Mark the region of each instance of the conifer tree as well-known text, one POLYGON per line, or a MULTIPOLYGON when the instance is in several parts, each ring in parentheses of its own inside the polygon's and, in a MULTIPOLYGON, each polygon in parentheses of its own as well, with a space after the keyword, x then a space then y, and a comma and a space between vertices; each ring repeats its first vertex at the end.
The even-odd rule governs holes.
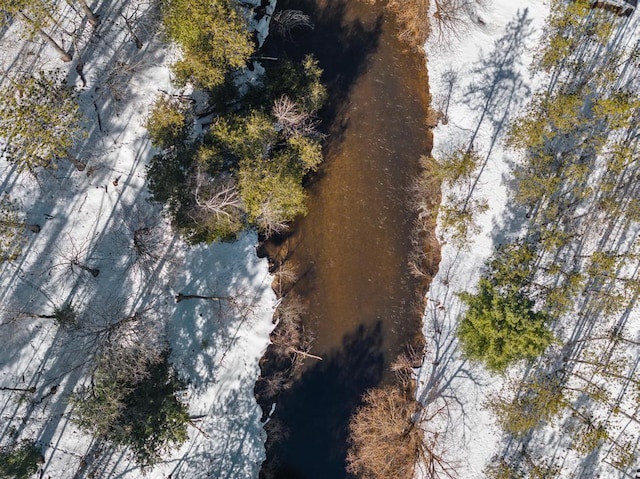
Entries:
POLYGON ((183 84, 189 82, 202 89, 209 90, 223 83, 229 72, 244 66, 254 51, 244 16, 237 5, 230 0, 161 0, 163 26, 168 37, 179 45, 182 51, 182 58, 173 66, 178 82, 183 84))
POLYGON ((10 89, 4 90, 0 99, 0 135, 6 143, 4 154, 7 160, 15 164, 20 172, 28 170, 32 172, 39 167, 50 167, 57 159, 66 159, 74 163, 80 169, 82 164, 69 155, 69 151, 82 132, 79 122, 80 116, 77 101, 77 91, 66 83, 59 72, 43 73, 12 80, 10 89))
POLYGON ((546 326, 550 319, 545 313, 533 311, 533 302, 519 293, 512 291, 501 292, 486 278, 481 277, 476 294, 463 293, 459 296, 469 307, 459 323, 457 332, 464 353, 469 359, 482 362, 488 369, 497 372, 504 372, 507 367, 516 361, 524 359, 533 359, 540 355, 553 340, 554 336, 546 326))

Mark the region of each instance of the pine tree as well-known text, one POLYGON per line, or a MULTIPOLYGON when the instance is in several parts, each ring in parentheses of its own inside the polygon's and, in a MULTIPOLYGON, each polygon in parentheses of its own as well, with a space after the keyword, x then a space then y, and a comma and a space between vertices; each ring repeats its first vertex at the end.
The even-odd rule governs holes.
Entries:
POLYGON ((209 90, 223 84, 228 73, 244 66, 254 51, 244 16, 235 3, 229 0, 161 0, 163 26, 169 39, 177 42, 182 51, 182 58, 172 67, 180 84, 190 82, 202 89, 209 90))
POLYGON ((168 353, 166 350, 157 360, 146 360, 135 357, 135 351, 111 358, 108 353, 100 358, 90 386, 84 387, 74 394, 73 398, 75 421, 79 426, 100 438, 106 439, 117 445, 130 448, 137 463, 144 468, 151 466, 159 461, 162 453, 168 448, 182 444, 187 438, 187 426, 189 422, 188 407, 178 399, 177 393, 185 388, 184 382, 179 379, 175 371, 168 361, 168 353), (125 367, 131 364, 122 364, 123 359, 127 363, 138 363, 138 378, 125 367))
POLYGON ((501 373, 510 365, 516 361, 524 359, 533 359, 540 355, 551 343, 554 337, 551 331, 546 326, 550 319, 545 313, 533 311, 533 302, 518 292, 511 291, 501 292, 486 278, 481 278, 478 285, 478 292, 474 294, 464 292, 459 296, 469 307, 460 321, 457 331, 464 355, 472 360, 481 362, 490 370, 501 373))
POLYGON ((77 91, 65 83, 59 72, 47 73, 12 80, 12 88, 4 91, 0 101, 0 136, 6 140, 5 156, 9 161, 16 164, 19 171, 33 171, 40 167, 54 166, 54 162, 59 159, 69 159, 80 169, 79 162, 69 155, 69 151, 82 133, 79 110, 77 102, 77 91))

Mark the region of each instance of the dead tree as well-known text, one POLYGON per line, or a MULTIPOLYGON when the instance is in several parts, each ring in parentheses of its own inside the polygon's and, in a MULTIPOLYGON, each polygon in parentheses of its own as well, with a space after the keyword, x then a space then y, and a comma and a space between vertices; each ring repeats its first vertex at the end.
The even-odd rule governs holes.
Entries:
POLYGON ((175 297, 176 303, 179 303, 184 300, 195 299, 200 299, 216 301, 227 301, 231 303, 235 302, 235 297, 231 296, 224 296, 212 295, 208 296, 200 295, 189 295, 191 294, 186 295, 179 292, 175 297))
POLYGON ((86 253, 88 247, 85 242, 77 248, 71 236, 69 236, 69 243, 72 245, 70 250, 62 254, 62 258, 60 262, 50 267, 49 270, 50 270, 60 267, 67 267, 71 273, 76 273, 75 268, 88 273, 95 278, 99 275, 100 269, 89 266, 81 257, 86 253))
POLYGON ((313 121, 311 115, 300 108, 295 101, 286 95, 282 95, 281 97, 275 100, 272 109, 272 113, 276 120, 278 125, 286 136, 292 136, 297 134, 306 135, 313 135, 317 126, 317 122, 313 121))
POLYGON ((315 29, 310 17, 310 16, 299 10, 286 9, 288 10, 281 10, 275 13, 271 18, 271 27, 275 33, 285 38, 290 38, 293 30, 303 28, 315 29))
POLYGON ((214 216, 216 220, 229 219, 236 214, 242 207, 242 200, 234 179, 229 176, 221 176, 214 178, 198 167, 193 179, 193 195, 196 207, 196 211, 191 214, 192 218, 196 220, 204 216, 214 216))

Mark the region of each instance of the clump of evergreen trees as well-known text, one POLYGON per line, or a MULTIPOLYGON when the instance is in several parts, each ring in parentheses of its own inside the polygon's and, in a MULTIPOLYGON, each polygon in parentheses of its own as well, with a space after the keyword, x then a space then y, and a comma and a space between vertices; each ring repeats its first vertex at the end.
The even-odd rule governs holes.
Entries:
POLYGON ((270 65, 261 85, 251 87, 242 96, 234 85, 233 76, 249 62, 254 49, 249 37, 245 17, 234 3, 226 1, 206 2, 183 2, 179 0, 167 0, 163 5, 163 23, 166 34, 181 47, 183 56, 173 67, 178 84, 188 83, 209 93, 212 121, 202 134, 192 139, 195 115, 191 106, 174 98, 162 97, 157 99, 145 123, 153 145, 162 150, 148 166, 149 188, 154 199, 166 203, 174 225, 191 242, 208 242, 219 239, 231 239, 248 226, 255 226, 266 235, 283 231, 296 216, 306 214, 305 193, 301 183, 306 174, 317 169, 322 160, 321 136, 318 132, 316 114, 327 96, 320 79, 322 71, 313 57, 308 56, 299 65, 284 59, 270 65), (225 23, 225 28, 217 28, 218 22, 225 23))

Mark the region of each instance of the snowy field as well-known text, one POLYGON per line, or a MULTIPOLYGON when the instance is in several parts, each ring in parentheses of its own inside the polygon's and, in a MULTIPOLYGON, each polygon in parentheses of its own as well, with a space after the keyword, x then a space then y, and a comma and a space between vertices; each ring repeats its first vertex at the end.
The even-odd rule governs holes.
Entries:
MULTIPOLYGON (((260 412, 252 393, 259 372, 258 361, 268 344, 274 301, 267 261, 256 258, 257 234, 247 231, 235 243, 190 247, 173 234, 158 205, 149 201, 145 180, 145 166, 154 154, 142 124, 152 102, 161 91, 174 95, 168 66, 176 54, 155 35, 159 14, 149 3, 105 0, 95 7, 102 23, 94 32, 80 11, 62 2, 55 39, 74 52, 74 61, 64 64, 39 36, 23 40, 15 23, 1 31, 1 88, 10 88, 10 74, 62 68, 70 82, 80 90, 80 106, 87 132, 72 152, 87 166, 82 172, 61 160, 56 169, 38 171, 37 176, 18 172, 13 164, 0 160, 0 192, 15 199, 28 224, 40 225, 40 233, 28 232, 18 260, 0 263, 0 447, 32 439, 45 455, 38 477, 59 479, 88 477, 139 478, 144 474, 126 452, 92 439, 74 424, 69 399, 74 391, 88 383, 102 330, 123 318, 144 317, 144 326, 131 329, 132 339, 144 344, 165 336, 171 349, 170 359, 188 385, 185 395, 192 419, 187 443, 167 454, 163 462, 143 475, 157 478, 256 478, 264 453, 260 412), (79 324, 59 325, 50 317, 56 309, 72 306, 79 324), (134 234, 143 232, 148 248, 141 254, 134 243, 134 234), (219 299, 188 298, 177 303, 176 294, 224 297, 219 299)), ((264 40, 266 21, 258 27, 264 40)))
MULTIPOLYGON (((486 200, 489 208, 477 217, 480 230, 465 247, 457 247, 446 232, 439 228, 438 237, 443 243, 440 269, 430 288, 424 328, 427 345, 427 358, 418 375, 419 399, 425 403, 438 398, 448 404, 449 422, 441 424, 442 442, 460 478, 479 479, 484 477, 483 470, 490 461, 506 457, 513 445, 509 436, 503 434, 486 406, 492 394, 502 391, 508 380, 522 376, 525 372, 518 366, 505 377, 489 374, 479 365, 472 364, 461 357, 455 333, 458 318, 464 310, 457 293, 474 290, 485 262, 494 252, 495 247, 518 233, 525 226, 526 218, 509 216, 511 166, 519 160, 518 154, 504 149, 503 140, 509 121, 522 114, 533 94, 549 87, 550 78, 543 74, 532 74, 529 68, 549 9, 549 1, 517 0, 492 0, 468 25, 468 31, 443 45, 434 38, 426 44, 431 92, 435 106, 443 112, 448 120, 434 130, 434 158, 442 157, 455 148, 473 146, 483 158, 477 181, 469 191, 473 198, 486 200)), ((571 430, 565 429, 561 420, 534 434, 527 446, 531 454, 561 467, 560 478, 611 478, 634 477, 637 464, 633 463, 625 473, 606 465, 606 455, 594 453, 582 458, 571 449, 571 430)), ((640 36, 638 25, 640 14, 636 11, 632 18, 621 20, 614 36, 622 47, 636 44, 640 36)), ((628 311, 627 328, 634 334, 640 324, 638 310, 628 311)), ((637 437, 637 425, 630 428, 630 437, 637 437)), ((630 421, 622 421, 619 430, 629 428, 630 421)), ((637 357, 637 348, 630 352, 633 362, 637 357)))

